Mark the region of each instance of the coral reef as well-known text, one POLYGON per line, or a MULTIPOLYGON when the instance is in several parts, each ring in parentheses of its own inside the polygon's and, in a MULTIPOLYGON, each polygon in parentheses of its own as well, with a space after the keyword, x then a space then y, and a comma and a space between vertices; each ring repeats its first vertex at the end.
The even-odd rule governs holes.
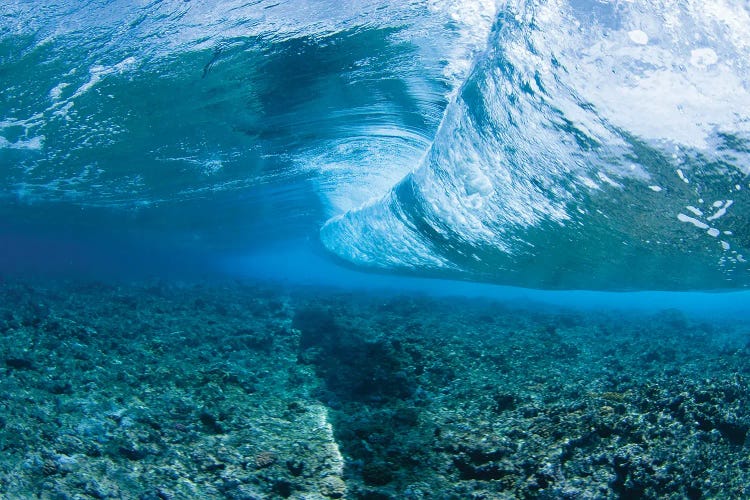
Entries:
POLYGON ((0 285, 0 395, 0 494, 3 498, 290 499, 706 498, 745 498, 750 496, 750 408, 750 327, 747 323, 691 320, 672 310, 649 315, 610 311, 584 313, 457 298, 448 299, 237 283, 142 283, 138 284, 5 282, 0 285))

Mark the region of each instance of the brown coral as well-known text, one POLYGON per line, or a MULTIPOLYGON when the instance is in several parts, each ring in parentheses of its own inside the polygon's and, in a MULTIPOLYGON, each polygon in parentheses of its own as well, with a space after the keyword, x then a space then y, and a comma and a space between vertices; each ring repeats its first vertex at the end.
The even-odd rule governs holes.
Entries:
POLYGON ((266 451, 258 453, 254 458, 254 461, 256 468, 260 469, 269 467, 277 461, 277 457, 275 453, 271 451, 266 451))

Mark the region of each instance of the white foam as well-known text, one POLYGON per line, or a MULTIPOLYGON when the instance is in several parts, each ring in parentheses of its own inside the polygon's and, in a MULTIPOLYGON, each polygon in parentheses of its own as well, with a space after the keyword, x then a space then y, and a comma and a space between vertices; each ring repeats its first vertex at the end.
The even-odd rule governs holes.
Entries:
POLYGON ((105 77, 112 74, 121 73, 133 68, 136 63, 135 57, 130 56, 111 66, 95 65, 91 66, 89 70, 89 80, 80 86, 70 97, 67 101, 71 101, 76 99, 90 90, 100 82, 105 77))
POLYGON ((733 200, 727 200, 723 207, 721 202, 715 202, 713 206, 717 207, 716 203, 719 203, 718 207, 721 207, 712 215, 707 218, 707 220, 712 221, 717 219, 725 215, 729 207, 733 204, 733 200))
POLYGON ((682 222, 689 223, 700 229, 709 229, 709 226, 703 222, 691 217, 681 213, 676 216, 682 222))
POLYGON ((628 32, 628 36, 632 42, 638 45, 644 45, 648 44, 649 40, 648 35, 644 32, 640 30, 632 30, 628 32))
POLYGON ((587 176, 579 176, 578 179, 587 187, 591 189, 600 189, 600 186, 595 182, 587 176))
POLYGON ((62 82, 57 85, 51 89, 49 94, 51 99, 54 101, 60 100, 63 90, 71 84, 64 82, 62 82))
POLYGON ((427 6, 430 11, 449 18, 457 26, 458 40, 448 49, 450 53, 446 59, 444 74, 452 84, 452 93, 456 91, 465 79, 478 53, 486 48, 487 38, 489 34, 499 6, 495 0, 428 0, 427 6))
POLYGON ((603 172, 597 172, 597 176, 600 180, 613 187, 621 188, 623 186, 617 182, 613 180, 603 172))
POLYGON ((42 149, 44 144, 45 138, 43 135, 26 138, 22 138, 12 142, 1 136, 0 137, 0 149, 12 149, 21 150, 38 151, 42 149))
POLYGON ((701 217, 704 215, 703 212, 699 209, 695 207, 691 206, 686 206, 686 209, 693 213, 695 215, 701 217))
MULTIPOLYGON (((611 36, 593 21, 575 18, 579 22, 588 24, 587 28, 572 32, 555 29, 554 24, 544 28, 558 60, 567 58, 561 65, 576 69, 566 76, 575 92, 598 110, 598 114, 616 126, 649 141, 667 141, 712 152, 717 131, 749 133, 750 87, 747 83, 750 37, 748 27, 737 21, 748 17, 747 3, 740 0, 687 0, 683 2, 657 1, 651 2, 635 1, 623 8, 620 22, 648 27, 626 32, 632 43, 623 45, 616 36, 611 36), (658 32, 652 43, 645 31, 658 32), (657 19, 673 20, 662 25, 657 19), (727 12, 736 12, 733 19, 727 12), (719 51, 726 55, 719 59, 719 51)), ((566 2, 557 4, 560 13, 555 24, 564 25, 572 23, 566 12, 566 2)), ((735 166, 742 168, 742 161, 735 166)))
POLYGON ((711 48, 708 47, 704 48, 695 49, 691 51, 690 63, 694 66, 701 68, 705 68, 706 67, 717 63, 719 58, 715 51, 711 48))

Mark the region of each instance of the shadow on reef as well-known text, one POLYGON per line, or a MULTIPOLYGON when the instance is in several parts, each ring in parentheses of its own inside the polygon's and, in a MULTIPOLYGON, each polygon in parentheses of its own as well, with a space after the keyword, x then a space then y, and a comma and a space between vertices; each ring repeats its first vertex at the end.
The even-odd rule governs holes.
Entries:
POLYGON ((354 401, 376 405, 387 401, 408 399, 413 395, 416 387, 414 379, 407 374, 407 364, 393 343, 382 338, 366 339, 362 332, 340 326, 331 311, 323 309, 309 308, 299 311, 294 318, 292 327, 301 330, 299 361, 314 366, 318 375, 324 380, 326 387, 336 399, 343 401, 354 401))
POLYGON ((736 454, 747 446, 749 424, 746 398, 736 391, 745 386, 747 348, 742 348, 741 334, 723 348, 720 332, 711 325, 692 323, 676 311, 665 311, 648 318, 601 314, 586 316, 554 311, 511 311, 496 303, 434 301, 412 298, 366 300, 344 296, 307 298, 296 311, 291 326, 299 332, 298 362, 312 366, 322 382, 315 396, 329 408, 335 436, 345 457, 349 498, 371 500, 426 497, 439 491, 443 498, 539 498, 702 498, 723 491, 737 499, 744 487, 735 479, 717 490, 718 478, 747 463, 736 454))
POLYGON ((336 438, 348 459, 346 475, 362 482, 365 486, 359 491, 354 491, 355 498, 374 500, 392 498, 388 494, 377 491, 377 487, 391 485, 412 476, 421 462, 420 457, 430 446, 430 438, 420 435, 419 422, 424 393, 418 386, 416 374, 420 371, 413 358, 398 339, 389 338, 381 332, 343 324, 331 308, 309 307, 298 311, 293 320, 293 327, 300 331, 299 362, 312 365, 324 384, 317 396, 331 409, 336 438))

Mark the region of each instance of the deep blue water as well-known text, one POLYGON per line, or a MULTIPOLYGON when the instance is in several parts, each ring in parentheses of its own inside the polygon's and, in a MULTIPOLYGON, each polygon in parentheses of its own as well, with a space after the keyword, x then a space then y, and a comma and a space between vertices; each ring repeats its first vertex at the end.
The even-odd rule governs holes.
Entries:
POLYGON ((744 0, 659 2, 425 0, 412 2, 366 1, 245 2, 175 1, 147 2, 13 1, 0 4, 0 271, 5 275, 107 279, 157 276, 173 279, 237 276, 352 287, 381 287, 535 300, 589 307, 674 307, 716 315, 743 314, 750 304, 750 234, 748 203, 750 188, 750 11, 744 0))

